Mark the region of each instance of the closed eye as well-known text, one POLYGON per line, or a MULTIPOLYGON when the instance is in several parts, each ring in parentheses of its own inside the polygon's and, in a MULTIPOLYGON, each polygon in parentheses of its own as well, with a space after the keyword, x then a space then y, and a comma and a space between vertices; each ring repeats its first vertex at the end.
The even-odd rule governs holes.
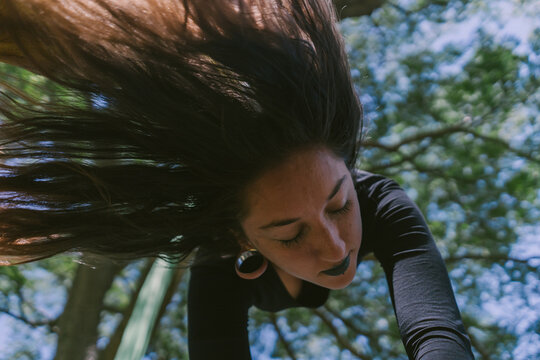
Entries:
POLYGON ((347 200, 342 208, 336 210, 330 211, 329 212, 330 214, 335 215, 341 215, 345 214, 350 211, 352 203, 351 200, 347 200))
MULTIPOLYGON (((304 228, 302 228, 298 234, 294 237, 292 239, 282 240, 278 240, 283 246, 290 247, 298 243, 301 238, 303 237, 304 233, 304 228)), ((344 206, 336 210, 330 211, 328 212, 332 215, 343 215, 347 213, 351 210, 352 206, 352 204, 351 200, 347 200, 344 205, 344 206)))
POLYGON ((295 244, 297 244, 304 234, 304 229, 303 227, 300 231, 294 238, 286 240, 278 240, 282 245, 286 247, 290 247, 295 244))

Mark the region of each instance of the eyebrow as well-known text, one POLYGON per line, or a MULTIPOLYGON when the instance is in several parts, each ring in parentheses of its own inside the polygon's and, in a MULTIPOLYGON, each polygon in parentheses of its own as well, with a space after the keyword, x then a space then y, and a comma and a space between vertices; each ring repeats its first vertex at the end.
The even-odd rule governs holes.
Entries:
MULTIPOLYGON (((267 229, 273 227, 278 227, 288 225, 298 221, 301 218, 292 218, 288 219, 276 220, 269 223, 260 227, 259 229, 267 229)), ((343 183, 346 178, 346 175, 339 179, 338 181, 331 192, 327 198, 327 201, 331 200, 339 191, 343 183)))
POLYGON ((260 229, 267 229, 271 227, 276 227, 288 225, 297 221, 301 219, 299 218, 292 218, 290 219, 286 219, 273 221, 266 225, 260 227, 260 229))
POLYGON ((339 191, 341 187, 342 184, 346 178, 346 175, 339 179, 334 188, 330 194, 327 199, 327 201, 331 200, 339 191))

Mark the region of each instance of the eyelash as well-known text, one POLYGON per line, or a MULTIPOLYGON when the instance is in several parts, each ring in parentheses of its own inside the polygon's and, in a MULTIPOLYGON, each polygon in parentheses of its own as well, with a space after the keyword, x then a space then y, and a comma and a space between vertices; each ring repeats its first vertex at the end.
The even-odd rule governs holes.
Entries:
MULTIPOLYGON (((302 228, 302 229, 294 238, 287 240, 279 240, 279 241, 282 245, 286 247, 290 247, 299 242, 299 241, 302 237, 304 234, 304 228, 302 228)), ((351 200, 347 200, 343 207, 339 209, 332 211, 330 211, 330 214, 335 215, 343 215, 350 211, 351 207, 351 200)))
POLYGON ((303 236, 304 232, 304 228, 302 228, 302 229, 293 239, 285 240, 279 240, 279 241, 282 245, 286 247, 290 247, 295 244, 299 242, 300 238, 303 236))
POLYGON ((352 203, 350 200, 347 200, 342 208, 329 212, 333 215, 341 215, 345 214, 350 211, 352 203))

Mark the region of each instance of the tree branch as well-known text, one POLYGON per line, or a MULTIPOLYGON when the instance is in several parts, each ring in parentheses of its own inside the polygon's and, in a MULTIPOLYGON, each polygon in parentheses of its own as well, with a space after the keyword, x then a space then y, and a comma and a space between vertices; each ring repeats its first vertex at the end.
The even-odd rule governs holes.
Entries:
MULTIPOLYGON (((122 319, 115 329, 113 334, 110 336, 108 345, 98 354, 98 360, 110 360, 114 359, 120 343, 123 334, 134 308, 138 295, 154 261, 153 259, 148 259, 145 263, 136 282, 136 286, 134 291, 131 295, 130 302, 126 308, 120 311, 122 315, 122 319)), ((113 310, 113 307, 109 307, 109 310, 113 310)))
POLYGON ((358 327, 349 319, 344 317, 337 311, 331 308, 330 308, 328 304, 325 304, 324 307, 326 311, 327 311, 333 316, 337 318, 345 324, 345 326, 349 328, 356 333, 367 337, 372 341, 376 341, 375 336, 383 334, 382 332, 374 332, 376 331, 367 332, 363 330, 358 327))
MULTIPOLYGON (((353 323, 350 319, 344 317, 337 311, 333 309, 326 303, 324 306, 325 310, 329 312, 333 316, 343 322, 345 326, 352 330, 354 332, 367 338, 369 342, 369 346, 372 348, 375 347, 380 353, 381 349, 378 342, 379 338, 388 333, 384 331, 365 331, 360 328, 353 323)), ((390 349, 389 353, 396 357, 402 355, 390 349)))
POLYGON ((7 315, 17 320, 22 322, 31 327, 35 328, 43 326, 47 326, 50 328, 53 326, 56 321, 56 319, 50 319, 38 321, 33 321, 27 318, 26 316, 22 315, 18 315, 11 312, 7 309, 1 309, 0 307, 0 313, 6 314, 7 315))
POLYGON ((283 345, 287 353, 292 360, 297 360, 296 356, 289 343, 285 338, 279 327, 277 323, 276 315, 275 314, 271 312, 270 315, 270 319, 277 333, 278 337, 280 341, 283 345))
POLYGON ((368 140, 361 143, 360 145, 364 147, 379 148, 389 152, 394 152, 399 150, 399 148, 410 143, 419 142, 427 138, 434 138, 443 136, 454 133, 461 132, 467 132, 472 131, 466 127, 463 122, 452 126, 444 127, 439 129, 421 132, 415 134, 402 139, 398 142, 393 144, 386 145, 375 141, 368 140))
MULTIPOLYGON (((429 174, 433 174, 436 177, 443 178, 447 178, 448 176, 447 174, 440 170, 440 168, 427 166, 422 165, 412 159, 413 160, 408 163, 413 167, 411 168, 421 173, 429 174)), ((463 177, 459 180, 463 182, 468 182, 468 178, 463 177)))
POLYGON ((397 3, 396 3, 393 1, 387 1, 387 4, 392 7, 394 8, 398 11, 403 15, 407 17, 411 16, 412 14, 412 12, 404 8, 397 3))
POLYGON ((416 157, 425 151, 428 146, 420 146, 412 153, 407 155, 400 153, 401 159, 395 161, 390 163, 384 164, 377 164, 373 166, 368 167, 366 171, 372 172, 376 172, 382 169, 386 169, 395 167, 407 162, 413 163, 416 157))
POLYGON ((471 342, 471 344, 478 352, 482 357, 482 360, 491 360, 491 356, 490 355, 480 344, 474 335, 472 335, 469 331, 468 333, 469 337, 471 342))
POLYGON ((495 137, 491 137, 480 133, 472 129, 464 128, 464 132, 468 133, 474 136, 483 140, 496 143, 502 146, 509 151, 514 153, 519 156, 528 160, 535 163, 540 164, 540 158, 536 158, 530 153, 525 152, 519 149, 515 148, 505 141, 501 139, 495 137))
POLYGON ((475 137, 485 141, 497 143, 509 151, 523 158, 535 163, 540 164, 540 158, 536 157, 532 154, 516 148, 512 146, 507 142, 502 139, 485 135, 471 128, 471 122, 466 120, 455 125, 442 128, 435 130, 421 132, 404 138, 393 144, 383 144, 379 142, 371 140, 366 140, 361 142, 360 146, 368 148, 378 148, 390 152, 397 152, 402 146, 421 141, 427 138, 435 138, 461 132, 473 135, 475 137))
POLYGON ((362 353, 358 350, 346 339, 341 335, 337 329, 333 324, 332 321, 328 315, 322 311, 318 309, 312 309, 311 311, 315 314, 325 323, 332 333, 341 347, 346 349, 350 351, 353 355, 360 359, 368 360, 373 359, 368 355, 362 353))
POLYGON ((445 262, 457 262, 465 259, 478 260, 484 260, 496 262, 503 262, 510 261, 526 265, 528 269, 532 272, 536 272, 539 268, 531 265, 530 266, 528 262, 532 260, 540 260, 540 256, 535 256, 528 258, 524 259, 516 258, 501 254, 480 255, 470 254, 459 256, 451 256, 444 259, 445 262))
POLYGON ((341 20, 345 18, 352 17, 368 16, 372 14, 373 11, 382 6, 385 2, 385 0, 334 0, 334 4, 337 12, 338 18, 341 20))
POLYGON ((186 267, 179 267, 175 269, 175 271, 171 283, 170 283, 161 305, 160 310, 157 317, 156 316, 155 322, 153 328, 153 333, 151 337, 152 341, 155 335, 158 330, 158 326, 161 319, 165 314, 166 309, 173 297, 176 292, 186 270, 186 267))

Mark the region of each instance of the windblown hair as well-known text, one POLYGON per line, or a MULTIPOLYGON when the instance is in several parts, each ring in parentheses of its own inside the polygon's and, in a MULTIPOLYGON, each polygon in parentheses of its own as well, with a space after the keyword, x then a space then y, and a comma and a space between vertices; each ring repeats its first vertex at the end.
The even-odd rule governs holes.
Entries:
POLYGON ((54 100, 34 99, 21 88, 9 88, 7 79, 0 84, 0 180, 0 260, 13 263, 34 260, 67 251, 86 252, 117 258, 159 256, 180 261, 199 246, 218 251, 236 251, 238 246, 230 230, 237 230, 243 208, 242 191, 258 174, 283 160, 295 150, 311 146, 325 146, 344 159, 350 168, 354 166, 362 119, 361 107, 352 86, 343 43, 335 25, 334 11, 329 1, 321 0, 70 0, 58 1, 38 0, 5 1, 0 21, 0 35, 9 33, 24 56, 17 62, 61 85, 65 92, 54 100))

